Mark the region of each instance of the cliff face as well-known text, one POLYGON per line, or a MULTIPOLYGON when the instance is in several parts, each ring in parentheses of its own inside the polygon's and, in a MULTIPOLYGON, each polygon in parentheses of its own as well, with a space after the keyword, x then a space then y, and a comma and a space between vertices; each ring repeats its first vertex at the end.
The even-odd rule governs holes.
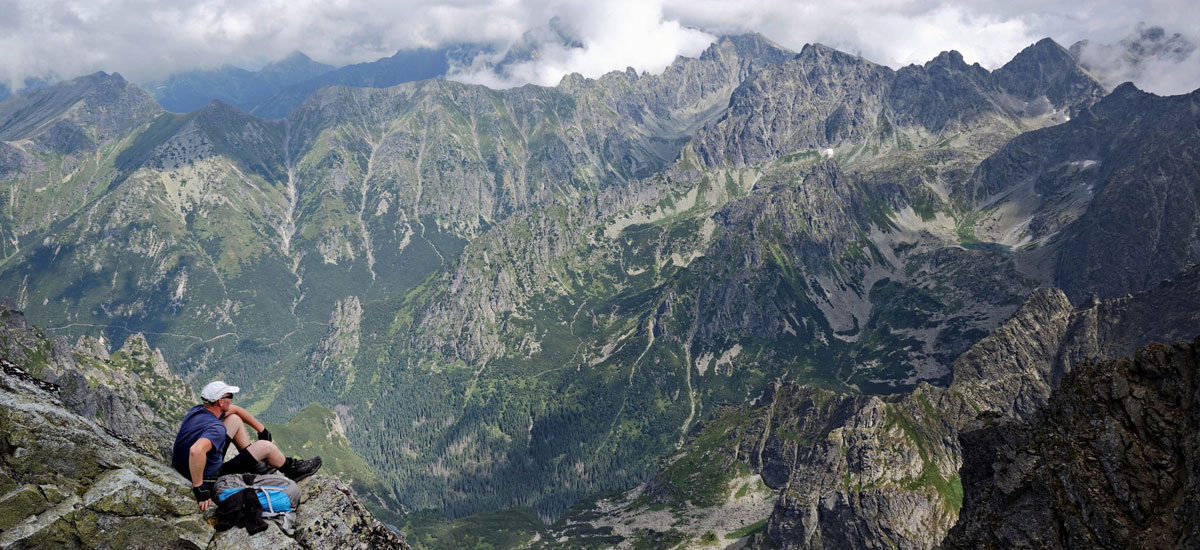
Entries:
POLYGON ((960 521, 949 533, 943 548, 1194 548, 1200 545, 1200 458, 1200 340, 1172 345, 1150 344, 1130 359, 1085 364, 1074 369, 1051 395, 1045 407, 1027 421, 994 421, 962 434, 964 452, 963 485, 966 495, 960 521))

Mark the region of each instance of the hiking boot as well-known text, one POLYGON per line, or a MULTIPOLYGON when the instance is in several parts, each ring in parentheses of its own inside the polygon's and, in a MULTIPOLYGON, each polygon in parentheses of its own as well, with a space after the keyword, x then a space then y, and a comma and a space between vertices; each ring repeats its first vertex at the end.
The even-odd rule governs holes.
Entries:
POLYGON ((289 457, 279 471, 287 477, 295 481, 299 481, 315 473, 321 467, 322 461, 319 455, 313 458, 306 460, 296 459, 289 457))

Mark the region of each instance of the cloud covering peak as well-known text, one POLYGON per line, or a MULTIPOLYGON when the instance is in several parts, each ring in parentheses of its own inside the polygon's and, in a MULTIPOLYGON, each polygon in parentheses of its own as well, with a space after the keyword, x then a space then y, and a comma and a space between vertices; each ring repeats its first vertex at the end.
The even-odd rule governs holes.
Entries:
MULTIPOLYGON (((18 86, 26 77, 71 77, 99 70, 116 71, 139 83, 162 78, 170 73, 229 64, 253 68, 300 50, 319 61, 336 65, 373 60, 404 49, 468 43, 489 45, 493 53, 457 70, 455 78, 499 87, 530 83, 552 85, 573 71, 590 77, 631 66, 640 71, 658 72, 679 55, 697 55, 720 34, 757 31, 784 46, 798 51, 805 43, 820 42, 893 67, 924 62, 943 50, 959 50, 967 60, 995 69, 1028 44, 1048 35, 1063 45, 1089 38, 1095 43, 1116 43, 1140 22, 1168 24, 1170 32, 1193 44, 1200 38, 1200 20, 1187 0, 1069 2, 1062 0, 996 2, 924 0, 850 0, 839 3, 789 0, 613 0, 605 3, 576 0, 344 0, 340 1, 286 0, 0 0, 0 82, 18 86)), ((1137 84, 1153 91, 1158 75, 1172 66, 1143 65, 1137 84)), ((1187 75, 1170 84, 1173 89, 1200 84, 1187 75)), ((1200 67, 1192 52, 1186 62, 1200 67)))

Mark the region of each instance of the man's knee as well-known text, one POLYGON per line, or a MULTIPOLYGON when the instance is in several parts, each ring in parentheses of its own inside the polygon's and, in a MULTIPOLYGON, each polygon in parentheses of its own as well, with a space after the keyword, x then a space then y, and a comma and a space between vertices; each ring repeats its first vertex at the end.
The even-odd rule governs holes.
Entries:
POLYGON ((239 430, 244 430, 244 423, 241 418, 235 415, 228 415, 222 422, 226 427, 228 436, 231 437, 239 430))
POLYGON ((277 450, 275 444, 270 441, 263 441, 259 440, 250 444, 247 448, 254 456, 257 460, 261 461, 268 457, 273 452, 277 450))

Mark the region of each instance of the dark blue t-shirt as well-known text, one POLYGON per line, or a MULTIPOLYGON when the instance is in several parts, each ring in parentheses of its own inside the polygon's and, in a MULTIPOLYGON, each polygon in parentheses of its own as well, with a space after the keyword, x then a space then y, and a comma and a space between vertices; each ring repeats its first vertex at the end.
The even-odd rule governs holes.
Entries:
POLYGON ((182 422, 173 447, 172 456, 172 466, 190 481, 189 459, 191 446, 201 438, 206 438, 212 443, 212 447, 207 454, 203 477, 207 479, 215 479, 223 461, 226 449, 226 428, 219 418, 199 404, 189 411, 182 422))

